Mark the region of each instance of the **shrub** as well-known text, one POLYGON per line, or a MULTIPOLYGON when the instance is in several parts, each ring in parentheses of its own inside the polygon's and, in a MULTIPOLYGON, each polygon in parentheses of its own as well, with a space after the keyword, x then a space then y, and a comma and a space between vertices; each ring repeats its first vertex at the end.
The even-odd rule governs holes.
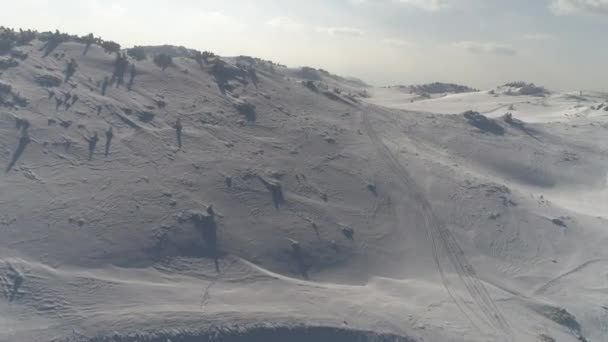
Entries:
POLYGON ((172 65, 172 56, 167 54, 162 53, 160 54, 155 56, 154 59, 154 63, 158 66, 163 70, 172 65))
POLYGON ((108 53, 118 53, 120 50, 121 45, 117 43, 112 41, 104 41, 101 45, 101 46, 107 54, 108 53))
POLYGON ((546 89, 543 87, 534 85, 534 83, 530 83, 520 88, 519 93, 520 95, 541 96, 542 96, 546 93, 546 89))
POLYGON ((12 88, 12 86, 11 85, 4 82, 0 81, 0 94, 8 94, 11 92, 12 88))
POLYGON ((305 87, 314 92, 318 92, 318 89, 314 82, 310 80, 308 80, 303 83, 305 87))
POLYGON ((45 45, 39 50, 44 51, 43 56, 45 57, 52 53, 59 45, 70 40, 72 37, 66 34, 62 33, 57 29, 54 33, 50 32, 45 33, 39 38, 43 41, 45 41, 45 45))
POLYGON ((0 70, 4 70, 15 67, 19 65, 19 62, 11 57, 12 58, 0 58, 0 70))
POLYGON ((255 105, 252 104, 247 102, 240 101, 235 103, 235 107, 239 113, 243 115, 247 120, 252 122, 256 121, 257 114, 256 113, 256 109, 255 105))
POLYGON ((209 62, 209 58, 215 58, 216 56, 213 52, 205 51, 202 54, 203 60, 207 63, 209 62))
POLYGON ((14 44, 14 40, 8 37, 0 36, 0 54, 3 54, 9 51, 13 48, 14 44))
POLYGON ((126 54, 123 53, 122 56, 118 53, 116 55, 116 59, 114 65, 114 71, 112 77, 111 82, 117 82, 117 86, 118 86, 124 83, 124 75, 129 64, 127 58, 126 54))
POLYGON ((16 105, 23 107, 28 106, 26 105, 30 102, 25 97, 20 94, 16 93, 18 94, 13 94, 13 100, 16 105))
POLYGON ((66 68, 65 73, 66 77, 65 81, 67 81, 73 76, 77 69, 78 65, 76 61, 72 57, 66 66, 66 68))
POLYGON ((499 125, 493 120, 488 118, 482 114, 472 111, 468 111, 461 114, 466 118, 468 123, 478 128, 480 131, 492 133, 498 135, 503 135, 505 131, 503 127, 499 125))
POLYGON ((322 80, 319 74, 316 69, 309 67, 302 67, 301 69, 295 72, 296 76, 297 76, 304 79, 316 81, 322 80))
POLYGON ((18 45, 24 45, 28 44, 33 40, 36 38, 36 32, 31 30, 29 30, 25 31, 20 29, 18 36, 17 34, 16 43, 18 45))
POLYGON ((517 81, 513 82, 509 82, 504 85, 505 86, 510 87, 519 88, 523 87, 527 85, 527 83, 522 81, 517 81))
POLYGON ((23 60, 27 59, 28 55, 26 52, 20 50, 14 49, 10 51, 10 56, 18 59, 23 60))
POLYGON ((92 33, 89 34, 78 38, 77 41, 78 41, 86 45, 82 55, 86 55, 89 49, 92 44, 97 43, 97 44, 101 43, 101 39, 97 38, 96 39, 92 33))
POLYGON ((54 87, 61 85, 62 81, 60 78, 52 75, 40 75, 35 78, 35 80, 40 86, 49 88, 54 87))
POLYGON ((127 50, 127 55, 137 60, 137 61, 141 61, 147 59, 147 56, 144 48, 140 46, 136 46, 132 48, 127 50))
POLYGON ((77 41, 89 45, 95 43, 95 38, 93 34, 94 33, 92 33, 87 34, 87 35, 79 37, 77 41))
POLYGON ((3 28, 0 32, 0 54, 2 54, 6 53, 12 49, 15 44, 17 38, 15 32, 12 30, 3 28))
POLYGON ((256 63, 256 59, 252 57, 243 55, 239 55, 241 56, 237 56, 236 59, 237 63, 241 63, 251 65, 255 65, 256 63))
POLYGON ((189 56, 189 57, 197 62, 202 69, 203 61, 203 55, 200 51, 196 50, 194 50, 189 56))

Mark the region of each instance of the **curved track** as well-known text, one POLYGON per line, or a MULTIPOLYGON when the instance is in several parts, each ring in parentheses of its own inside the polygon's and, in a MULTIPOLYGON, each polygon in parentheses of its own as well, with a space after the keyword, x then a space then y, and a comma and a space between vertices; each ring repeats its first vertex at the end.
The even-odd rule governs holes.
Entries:
POLYGON ((382 141, 370 122, 368 111, 364 111, 362 116, 364 129, 382 158, 401 183, 411 192, 415 201, 420 204, 425 222, 427 232, 432 243, 433 255, 439 271, 444 287, 460 309, 469 319, 473 325, 477 326, 471 317, 478 316, 477 311, 466 301, 455 295, 451 285, 448 280, 441 262, 440 253, 444 253, 457 274, 461 284, 465 287, 472 300, 483 315, 482 320, 494 328, 509 336, 514 336, 508 322, 504 317, 482 282, 477 278, 475 269, 467 260, 464 252, 458 243, 455 237, 435 215, 429 202, 424 195, 417 187, 414 181, 406 169, 396 158, 390 150, 382 141))
POLYGON ((534 291, 534 295, 541 295, 548 291, 551 287, 557 284, 560 280, 580 271, 589 266, 596 263, 605 260, 603 259, 594 259, 583 263, 569 271, 557 276, 546 283, 534 291))

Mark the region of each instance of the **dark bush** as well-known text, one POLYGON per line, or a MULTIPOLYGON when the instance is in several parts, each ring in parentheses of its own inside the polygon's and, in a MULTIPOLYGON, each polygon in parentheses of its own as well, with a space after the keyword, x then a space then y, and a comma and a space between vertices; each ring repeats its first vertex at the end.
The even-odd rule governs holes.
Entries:
POLYGON ((237 56, 236 59, 237 63, 244 64, 252 66, 256 64, 256 59, 252 57, 248 56, 240 55, 241 56, 237 56))
POLYGON ((78 63, 72 57, 66 66, 65 74, 66 76, 65 80, 66 82, 73 76, 76 71, 78 67, 78 63))
POLYGON ((17 34, 16 43, 18 45, 24 45, 28 44, 33 40, 36 38, 36 32, 31 30, 29 30, 25 31, 20 29, 18 36, 17 34))
POLYGON ((467 120, 470 124, 476 127, 483 132, 487 132, 498 135, 503 135, 505 131, 504 128, 491 119, 489 119, 485 116, 477 112, 472 111, 468 111, 463 113, 463 115, 467 120))
POLYGON ((28 58, 28 54, 27 53, 20 50, 14 49, 10 51, 10 56, 17 59, 24 60, 28 58))
POLYGON ((54 33, 50 32, 45 33, 39 38, 45 42, 44 46, 39 50, 44 51, 43 57, 47 57, 50 54, 61 44, 69 41, 72 37, 64 33, 61 33, 58 29, 54 33))
POLYGON ((27 99, 20 94, 16 93, 18 94, 13 94, 13 100, 15 104, 21 107, 26 107, 29 102, 27 99))
POLYGON ((141 61, 147 59, 147 56, 144 48, 140 46, 134 46, 133 48, 127 49, 127 55, 137 60, 137 61, 141 61))
POLYGON ((205 63, 207 63, 209 62, 209 58, 215 58, 216 56, 213 52, 205 51, 202 53, 202 57, 205 63))
POLYGON ((124 82, 124 76, 128 66, 129 65, 127 57, 124 53, 121 56, 118 52, 116 55, 116 59, 114 65, 114 71, 111 79, 110 82, 116 82, 117 86, 117 87, 123 84, 124 82))
POLYGON ((295 72, 296 76, 297 76, 304 79, 310 80, 317 81, 321 80, 321 77, 316 69, 309 67, 302 67, 302 68, 295 72))
POLYGON ((410 87, 411 91, 418 94, 431 94, 454 93, 461 93, 474 92, 479 90, 467 86, 450 83, 433 82, 428 84, 416 85, 410 87))
POLYGON ((172 56, 167 54, 161 53, 163 54, 156 55, 154 58, 154 63, 158 66, 163 70, 172 65, 172 56))
POLYGON ((107 54, 108 53, 112 54, 113 53, 118 53, 120 50, 121 45, 117 43, 112 41, 104 41, 101 45, 101 46, 107 54))
POLYGON ((196 61, 202 69, 203 63, 203 57, 201 52, 197 50, 193 50, 188 57, 196 61))
POLYGON ((527 85, 527 83, 522 81, 516 81, 512 82, 509 82, 504 85, 505 86, 510 87, 519 88, 523 87, 527 85))
POLYGON ((533 83, 531 83, 524 86, 519 89, 519 93, 520 95, 539 96, 544 96, 547 92, 545 88, 541 86, 537 86, 533 83))
POLYGON ((15 32, 11 29, 6 28, 2 27, 1 29, 0 27, 0 54, 2 54, 6 53, 12 49, 16 42, 17 37, 16 36, 15 32))
POLYGON ((137 113, 138 119, 143 122, 148 123, 152 121, 154 119, 155 115, 154 113, 146 111, 141 112, 137 113))
POLYGON ((235 107, 239 113, 243 115, 247 120, 251 122, 255 122, 257 117, 255 105, 245 102, 237 102, 236 104, 235 102, 235 107))
POLYGON ((13 48, 14 44, 14 40, 8 37, 0 36, 0 54, 4 54, 8 52, 13 48))
POLYGON ((314 82, 310 80, 308 80, 303 83, 305 87, 314 92, 318 92, 318 89, 314 82))
POLYGON ((11 85, 4 82, 0 81, 0 94, 8 94, 11 92, 12 88, 12 86, 11 85))
POLYGON ((11 57, 12 58, 0 58, 0 70, 4 70, 15 67, 19 65, 19 62, 11 57))
POLYGON ((95 38, 93 34, 91 32, 90 34, 78 38, 78 41, 86 45, 86 46, 83 52, 83 55, 86 55, 89 49, 92 44, 101 44, 101 39, 99 38, 95 38))
POLYGON ((61 85, 62 81, 60 78, 52 75, 40 75, 35 78, 36 83, 43 87, 49 87, 47 88, 56 87, 60 85, 61 85))

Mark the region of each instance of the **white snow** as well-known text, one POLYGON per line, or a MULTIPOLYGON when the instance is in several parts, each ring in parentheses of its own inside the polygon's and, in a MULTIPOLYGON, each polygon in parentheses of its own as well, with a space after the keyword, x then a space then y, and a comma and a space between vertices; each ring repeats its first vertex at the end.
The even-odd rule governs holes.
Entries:
POLYGON ((94 44, 85 56, 81 44, 65 42, 44 58, 37 41, 23 48, 29 58, 3 72, 0 79, 29 101, 26 106, 0 106, 0 164, 9 166, 25 129, 16 129, 17 119, 29 121, 29 142, 13 167, 0 177, 0 341, 138 340, 137 334, 175 342, 217 330, 233 336, 261 326, 268 329, 325 327, 393 334, 419 341, 536 341, 542 333, 559 341, 602 341, 608 334, 608 230, 608 192, 607 111, 594 109, 606 101, 606 94, 550 93, 544 97, 508 95, 496 90, 438 96, 426 100, 395 88, 367 88, 362 84, 322 74, 313 88, 290 69, 257 61, 257 85, 228 59, 230 75, 213 73, 212 62, 201 67, 194 60, 177 56, 164 72, 149 59, 135 63, 137 73, 130 91, 113 83, 102 96, 100 81, 112 75, 115 57, 94 44), (72 106, 59 105, 34 79, 49 74, 64 79, 63 70, 71 57, 79 66, 70 80, 51 90, 62 99, 66 92, 79 97, 72 106), (459 114, 467 110, 480 111, 493 120, 494 131, 478 129, 459 114), (205 214, 211 204, 217 228, 218 274, 205 214), (96 131, 100 139, 90 161, 86 139, 96 131), (105 132, 111 125, 114 135, 108 156, 104 156, 105 132), (177 146, 175 123, 179 117, 182 124, 182 149, 177 146), (524 126, 510 125, 501 118, 508 111, 524 126), (306 278, 291 245, 298 241, 306 278), (255 113, 247 112, 242 103, 254 104, 255 113), (560 308, 575 316, 578 329, 560 308))

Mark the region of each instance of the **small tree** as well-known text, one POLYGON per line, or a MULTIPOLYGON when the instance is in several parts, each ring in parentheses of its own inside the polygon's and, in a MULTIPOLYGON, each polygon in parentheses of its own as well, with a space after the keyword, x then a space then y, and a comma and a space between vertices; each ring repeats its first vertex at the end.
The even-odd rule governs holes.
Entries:
POLYGON ((86 55, 89 49, 92 44, 96 43, 96 40, 93 34, 91 33, 87 35, 79 38, 81 42, 85 44, 85 48, 83 52, 83 55, 86 55))
POLYGON ((209 58, 213 58, 216 57, 214 53, 213 52, 205 51, 202 53, 202 57, 205 63, 207 63, 209 62, 209 58))
POLYGON ((137 60, 137 61, 141 61, 147 59, 147 57, 146 52, 144 48, 140 46, 135 46, 132 48, 127 50, 127 55, 137 60))
POLYGON ((66 67, 65 74, 66 76, 65 81, 67 82, 74 74, 75 73, 78 66, 77 62, 72 58, 68 63, 66 67))
POLYGON ((15 44, 17 38, 14 32, 10 29, 3 29, 0 33, 0 54, 3 54, 11 50, 15 44))
POLYGON ((190 57, 196 61, 202 69, 204 60, 203 58, 203 54, 200 51, 196 50, 194 50, 190 57))
POLYGON ((120 50, 121 45, 117 43, 112 41, 104 41, 101 45, 105 52, 108 53, 112 54, 113 53, 118 53, 120 50))
POLYGON ((164 53, 155 56, 154 59, 154 63, 160 67, 163 71, 172 64, 172 56, 164 53))
POLYGON ((32 40, 36 38, 36 32, 31 30, 23 31, 25 30, 20 29, 18 34, 16 38, 16 44, 19 45, 24 45, 29 44, 32 40))

